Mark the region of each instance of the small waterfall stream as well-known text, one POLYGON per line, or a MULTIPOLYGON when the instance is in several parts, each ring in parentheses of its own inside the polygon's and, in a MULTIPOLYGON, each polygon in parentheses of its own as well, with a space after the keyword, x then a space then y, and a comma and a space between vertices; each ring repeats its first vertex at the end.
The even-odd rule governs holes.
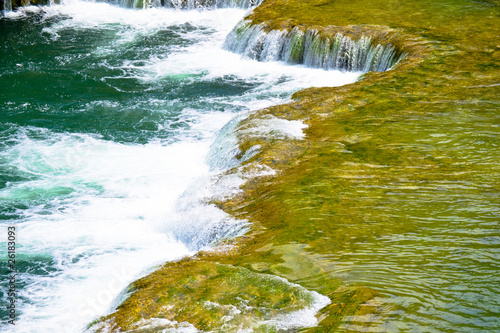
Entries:
POLYGON ((202 8, 206 9, 227 8, 248 8, 259 5, 263 0, 120 0, 121 7, 134 8, 163 7, 170 8, 188 10, 202 8))
POLYGON ((292 64, 302 64, 310 67, 358 72, 379 71, 387 71, 406 55, 398 51, 394 45, 388 44, 375 44, 371 37, 363 36, 356 41, 339 33, 329 38, 322 36, 317 29, 307 29, 305 32, 296 26, 291 31, 281 30, 272 30, 267 33, 265 24, 253 25, 248 21, 241 21, 226 38, 224 48, 248 58, 263 61, 282 61, 292 64))
POLYGON ((7 12, 12 11, 12 7, 11 0, 4 0, 3 3, 3 8, 4 12, 7 12))

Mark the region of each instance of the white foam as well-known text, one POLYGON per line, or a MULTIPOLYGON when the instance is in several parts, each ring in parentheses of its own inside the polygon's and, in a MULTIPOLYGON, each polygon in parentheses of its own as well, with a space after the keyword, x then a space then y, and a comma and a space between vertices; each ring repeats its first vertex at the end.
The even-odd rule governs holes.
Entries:
POLYGON ((190 182, 208 171, 203 162, 206 142, 183 142, 170 145, 150 144, 143 146, 122 144, 105 141, 82 135, 58 135, 51 133, 52 139, 39 141, 25 138, 4 155, 16 158, 11 164, 24 172, 39 176, 37 180, 12 185, 3 190, 0 195, 5 198, 23 187, 31 191, 46 191, 45 196, 55 187, 64 187, 72 190, 67 199, 54 199, 52 207, 34 205, 24 213, 25 221, 19 225, 19 242, 23 245, 22 252, 28 254, 47 254, 51 256, 60 272, 38 278, 20 292, 20 296, 29 297, 31 305, 25 304, 17 328, 19 332, 30 332, 36 327, 37 332, 49 331, 56 322, 65 328, 70 322, 75 329, 84 327, 90 320, 108 311, 116 296, 132 281, 145 273, 144 269, 166 260, 172 260, 192 253, 186 246, 171 234, 161 231, 169 223, 176 223, 168 217, 174 209, 175 202, 190 182))
POLYGON ((316 316, 319 310, 331 303, 331 301, 329 298, 314 291, 309 291, 310 294, 314 299, 313 303, 303 309, 295 311, 290 313, 279 315, 269 320, 262 322, 268 325, 272 325, 278 329, 284 331, 302 328, 303 327, 315 327, 318 323, 316 316))
POLYGON ((189 23, 206 28, 217 28, 216 34, 221 34, 221 39, 225 38, 225 32, 230 30, 239 19, 244 15, 245 11, 240 9, 222 9, 211 11, 181 11, 164 8, 152 8, 145 10, 135 10, 117 7, 106 3, 75 0, 64 0, 62 4, 58 6, 43 7, 44 19, 50 19, 54 17, 66 16, 70 18, 61 21, 45 29, 46 32, 56 36, 58 32, 69 28, 76 29, 114 29, 115 25, 120 25, 120 30, 117 42, 131 41, 138 34, 153 34, 160 29, 173 26, 189 23))
POLYGON ((36 6, 28 6, 24 7, 25 6, 18 8, 14 11, 4 12, 4 16, 10 19, 16 19, 23 18, 30 14, 43 12, 42 11, 44 10, 40 7, 36 6))
POLYGON ((188 73, 203 75, 203 79, 210 80, 217 78, 232 76, 236 79, 260 84, 253 92, 270 95, 287 94, 291 92, 310 87, 324 87, 344 85, 355 81, 360 73, 343 73, 336 71, 329 71, 308 68, 304 66, 293 66, 280 62, 259 62, 254 60, 244 59, 239 55, 221 49, 223 40, 215 36, 209 40, 187 47, 181 52, 177 52, 165 59, 151 59, 148 65, 140 67, 143 80, 153 80, 163 77, 188 73), (203 53, 203 57, 198 56, 203 53))
POLYGON ((241 131, 249 136, 266 136, 275 138, 280 139, 292 138, 293 139, 303 139, 305 135, 303 129, 307 128, 306 124, 299 120, 289 120, 277 118, 271 115, 270 115, 254 120, 251 128, 241 131))
MULTIPOLYGON (((144 319, 138 322, 136 326, 141 330, 149 330, 157 332, 166 333, 194 333, 199 332, 194 326, 188 323, 179 323, 175 321, 171 321, 167 319, 161 318, 152 318, 146 320, 144 319)), ((106 332, 110 331, 110 328, 103 327, 104 331, 106 332)))

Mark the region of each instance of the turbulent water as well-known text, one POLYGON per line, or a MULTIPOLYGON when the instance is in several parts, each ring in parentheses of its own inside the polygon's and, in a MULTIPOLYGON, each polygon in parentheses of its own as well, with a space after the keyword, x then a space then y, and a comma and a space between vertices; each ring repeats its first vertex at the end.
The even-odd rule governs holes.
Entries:
MULTIPOLYGON (((208 202, 211 198, 232 195, 244 178, 221 180, 220 170, 232 164, 216 162, 231 160, 235 148, 225 125, 235 118, 243 118, 252 110, 287 101, 293 92, 309 86, 333 86, 353 82, 359 74, 320 70, 269 62, 262 64, 221 49, 226 36, 246 12, 240 9, 178 11, 170 9, 131 10, 103 3, 82 2, 77 0, 50 7, 25 7, 0 18, 0 214, 3 235, 1 254, 5 258, 7 226, 16 226, 17 311, 16 332, 76 332, 117 305, 126 286, 161 262, 189 255, 223 237, 230 237, 246 232, 246 222, 234 220, 208 202)), ((1 305, 2 331, 12 331, 6 310, 9 269, 6 260, 1 259, 1 305)), ((300 139, 304 124, 277 120, 266 125, 269 135, 280 133, 300 139)))

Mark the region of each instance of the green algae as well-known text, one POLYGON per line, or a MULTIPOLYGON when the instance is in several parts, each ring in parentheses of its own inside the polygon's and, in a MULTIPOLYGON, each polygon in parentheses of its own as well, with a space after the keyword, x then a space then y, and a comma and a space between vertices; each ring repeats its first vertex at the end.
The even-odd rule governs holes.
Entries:
POLYGON ((281 315, 292 313, 314 304, 314 295, 301 286, 292 284, 273 275, 262 274, 243 268, 225 264, 221 264, 209 260, 199 261, 186 260, 178 263, 170 264, 168 270, 160 270, 134 283, 134 292, 130 300, 120 306, 119 311, 125 312, 126 316, 116 316, 113 324, 122 327, 132 327, 141 320, 145 319, 158 318, 193 324, 199 329, 206 331, 216 330, 221 331, 230 331, 235 328, 244 329, 252 329, 258 331, 267 331, 275 329, 271 320, 281 315), (136 313, 135 309, 145 308, 136 313))
MULTIPOLYGON (((240 136, 242 153, 259 144, 261 151, 247 162, 269 165, 278 171, 278 175, 252 180, 244 186, 245 195, 217 204, 238 218, 245 218, 253 222, 251 233, 232 242, 234 249, 219 253, 201 253, 195 258, 167 264, 154 273, 134 283, 135 292, 113 314, 103 319, 124 330, 132 329, 139 320, 161 316, 179 322, 188 321, 200 330, 235 331, 238 325, 225 328, 220 320, 225 314, 223 307, 205 308, 203 301, 226 305, 237 304, 241 296, 257 305, 263 302, 272 315, 289 306, 293 311, 306 303, 291 287, 269 285, 253 288, 261 282, 255 273, 279 276, 329 297, 332 303, 319 312, 319 326, 304 330, 309 332, 358 331, 414 331, 426 327, 431 331, 454 331, 495 330, 495 318, 487 301, 476 319, 469 317, 469 322, 439 321, 418 307, 403 302, 390 303, 379 301, 385 296, 404 298, 409 283, 415 285, 414 290, 426 295, 446 295, 453 305, 473 308, 472 304, 444 291, 412 267, 416 264, 422 271, 431 259, 450 285, 463 283, 473 290, 472 283, 487 282, 494 286, 489 263, 483 259, 484 274, 474 270, 471 283, 454 261, 440 261, 439 257, 447 257, 448 249, 439 250, 447 237, 434 241, 437 231, 455 240, 452 221, 464 223, 474 218, 491 224, 498 212, 498 152, 486 149, 495 145, 491 132, 498 134, 498 123, 487 124, 498 112, 500 47, 498 41, 500 22, 497 2, 447 1, 329 1, 267 0, 250 15, 253 24, 265 23, 270 29, 292 29, 296 27, 312 27, 332 36, 339 32, 352 37, 369 36, 376 40, 390 41, 409 55, 391 71, 365 74, 357 83, 337 88, 312 88, 295 93, 293 102, 259 111, 241 124, 242 130, 256 119, 269 115, 289 119, 302 119, 309 125, 304 141, 240 136), (481 140, 470 144, 480 150, 464 148, 468 136, 481 135, 481 140), (410 240, 421 232, 421 247, 410 240), (386 273, 385 263, 398 273, 386 273), (487 130, 483 133, 471 133, 471 128, 487 130), (418 286, 420 278, 427 281, 425 288, 418 286), (475 207, 467 210, 456 205, 475 207), (441 137, 452 137, 449 143, 441 137), (488 218, 483 211, 492 213, 488 218)), ((439 318, 450 305, 430 303, 439 318)), ((268 327, 252 327, 256 331, 273 331, 268 327)), ((482 233, 491 232, 484 223, 482 233)), ((488 245, 486 240, 472 248, 488 245)))
POLYGON ((304 51, 304 42, 303 38, 302 38, 304 34, 302 31, 298 30, 296 34, 295 33, 290 41, 289 55, 288 53, 286 56, 290 63, 294 63, 297 64, 302 62, 302 58, 304 51))

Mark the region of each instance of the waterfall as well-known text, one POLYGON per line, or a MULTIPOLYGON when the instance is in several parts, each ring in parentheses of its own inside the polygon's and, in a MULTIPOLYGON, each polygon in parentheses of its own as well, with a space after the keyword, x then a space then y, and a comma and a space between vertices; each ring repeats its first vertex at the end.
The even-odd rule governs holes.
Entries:
MULTIPOLYGON (((108 0, 106 1, 112 3, 122 6, 120 7, 143 9, 151 7, 163 7, 179 9, 185 9, 190 10, 202 8, 205 9, 228 8, 251 8, 259 5, 264 0, 108 0)), ((11 0, 3 0, 3 8, 4 12, 12 11, 12 7, 11 0)), ((53 5, 59 3, 59 1, 51 0, 46 1, 49 5, 53 5)), ((24 5, 30 5, 30 0, 26 0, 24 5)))
POLYGON ((3 4, 3 8, 4 12, 7 12, 12 11, 12 7, 11 0, 4 0, 3 4))
POLYGON ((163 7, 179 9, 186 9, 190 10, 200 8, 210 9, 221 8, 248 8, 256 6, 260 4, 263 0, 121 0, 120 2, 121 6, 131 8, 145 8, 150 6, 157 7, 163 7))
POLYGON ((307 29, 305 32, 296 26, 289 31, 283 30, 272 30, 267 33, 265 24, 253 25, 248 21, 241 21, 227 37, 224 45, 224 49, 240 54, 248 58, 263 61, 282 61, 293 64, 303 64, 310 67, 351 71, 387 71, 406 55, 399 51, 392 44, 375 44, 372 37, 363 36, 356 40, 338 33, 329 37, 322 36, 317 29, 307 29))
POLYGON ((144 9, 150 7, 150 0, 121 0, 120 6, 121 5, 122 7, 131 8, 136 8, 140 9, 140 8, 144 9))

